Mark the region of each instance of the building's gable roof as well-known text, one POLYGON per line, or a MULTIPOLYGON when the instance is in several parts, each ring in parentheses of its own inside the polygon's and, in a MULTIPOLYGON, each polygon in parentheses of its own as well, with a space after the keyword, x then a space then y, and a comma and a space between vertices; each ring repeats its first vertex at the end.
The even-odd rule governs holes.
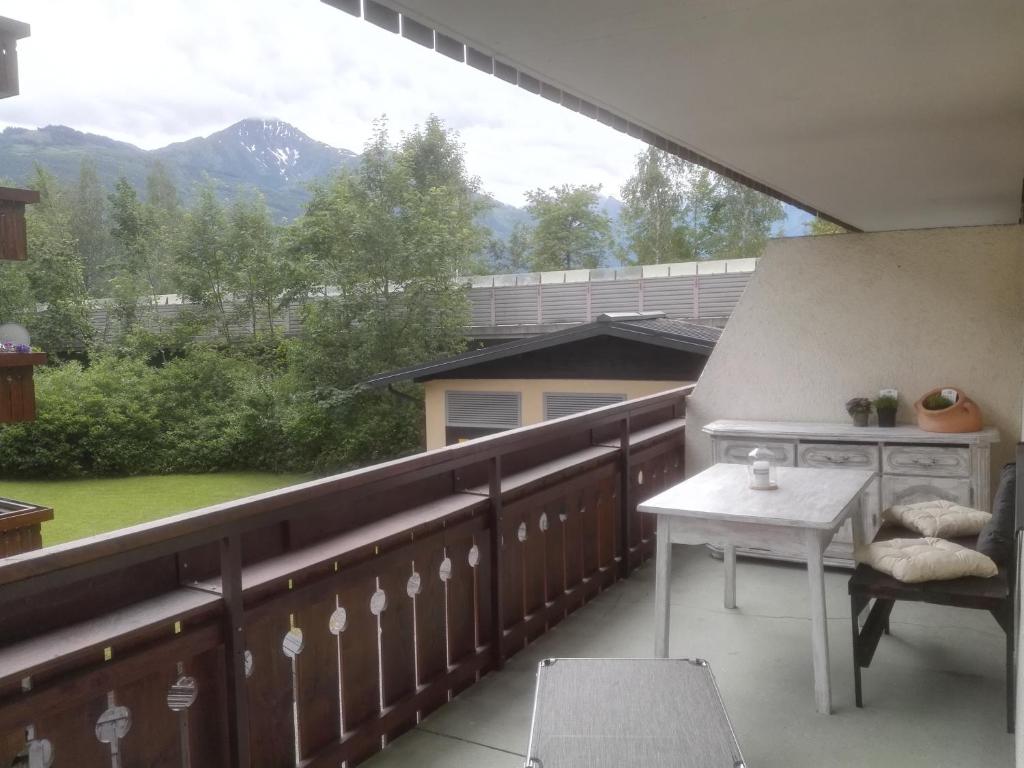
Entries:
POLYGON ((601 336, 615 337, 629 341, 663 347, 705 356, 710 355, 721 333, 721 329, 668 318, 661 312, 640 313, 610 313, 599 316, 596 321, 532 337, 474 350, 449 358, 376 375, 365 382, 368 386, 379 387, 400 381, 433 378, 445 373, 501 359, 601 336))

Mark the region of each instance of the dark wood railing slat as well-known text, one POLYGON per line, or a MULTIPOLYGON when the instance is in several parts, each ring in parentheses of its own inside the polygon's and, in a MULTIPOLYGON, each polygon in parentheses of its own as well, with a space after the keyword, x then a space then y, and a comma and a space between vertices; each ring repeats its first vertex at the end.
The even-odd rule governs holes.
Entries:
POLYGON ((490 560, 491 564, 489 586, 491 612, 491 636, 492 641, 493 663, 496 669, 502 669, 504 662, 504 629, 505 603, 503 577, 505 558, 503 547, 504 513, 502 497, 502 482, 501 459, 497 455, 488 461, 488 492, 491 509, 490 532, 490 560))
POLYGON ((246 680, 246 659, 247 647, 242 587, 242 558, 240 537, 236 535, 222 539, 220 544, 225 658, 225 686, 227 717, 228 751, 229 763, 234 768, 248 767, 251 762, 250 750, 249 707, 246 680))
POLYGON ((620 538, 619 556, 620 560, 620 575, 624 578, 629 575, 631 568, 632 520, 631 491, 631 479, 632 475, 630 457, 630 421, 628 415, 620 421, 619 436, 619 466, 620 538))

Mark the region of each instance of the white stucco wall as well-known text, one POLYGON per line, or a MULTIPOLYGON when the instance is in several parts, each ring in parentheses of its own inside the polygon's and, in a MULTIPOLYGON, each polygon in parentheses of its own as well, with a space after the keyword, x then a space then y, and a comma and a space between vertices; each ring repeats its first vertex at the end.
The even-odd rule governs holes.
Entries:
POLYGON ((718 418, 736 418, 846 422, 845 401, 852 396, 876 396, 879 387, 896 386, 900 391, 899 421, 913 423, 912 402, 935 385, 960 387, 980 405, 986 424, 999 428, 1003 442, 993 450, 993 469, 1010 459, 1021 433, 1022 383, 1024 379, 1024 226, 922 230, 772 240, 702 375, 687 408, 687 472, 694 473, 710 463, 710 442, 700 427, 718 418))

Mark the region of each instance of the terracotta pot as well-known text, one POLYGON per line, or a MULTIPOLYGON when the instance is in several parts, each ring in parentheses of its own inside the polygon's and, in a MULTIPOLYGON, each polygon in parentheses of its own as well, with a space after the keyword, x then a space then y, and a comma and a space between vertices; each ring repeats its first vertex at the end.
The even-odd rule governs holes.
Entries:
MULTIPOLYGON (((979 407, 962 391, 957 389, 957 400, 953 405, 939 410, 929 410, 924 407, 924 401, 929 397, 936 394, 941 394, 943 388, 936 388, 926 393, 914 403, 914 408, 917 414, 918 426, 925 431, 940 433, 958 433, 979 431, 982 427, 982 416, 979 407)), ((949 387, 944 387, 948 389, 956 389, 949 387)))

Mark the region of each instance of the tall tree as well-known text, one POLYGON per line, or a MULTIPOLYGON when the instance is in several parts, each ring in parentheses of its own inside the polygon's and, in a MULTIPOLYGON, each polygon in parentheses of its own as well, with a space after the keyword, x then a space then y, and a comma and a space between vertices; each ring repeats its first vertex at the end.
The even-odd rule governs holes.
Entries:
POLYGON ((610 219, 597 208, 600 185, 559 185, 546 190, 538 189, 526 193, 528 203, 526 209, 534 219, 530 248, 531 268, 537 271, 599 267, 612 244, 610 219))
POLYGON ((21 324, 31 324, 34 319, 35 311, 35 305, 30 282, 27 262, 13 261, 0 261, 0 322, 13 322, 21 324))
POLYGON ((784 217, 783 205, 777 200, 699 166, 686 164, 682 173, 680 183, 685 203, 682 216, 688 246, 696 260, 757 257, 761 254, 771 233, 772 225, 784 217))
POLYGON ((31 184, 40 194, 40 202, 30 207, 27 219, 30 259, 26 262, 29 288, 35 304, 44 306, 42 311, 33 312, 26 319, 35 343, 48 352, 57 353, 83 349, 92 335, 82 259, 72 229, 70 205, 65 191, 54 177, 37 167, 31 184))
POLYGON ((156 161, 147 176, 146 184, 145 214, 147 225, 150 256, 148 268, 148 278, 154 293, 173 292, 172 280, 174 256, 177 246, 177 239, 181 232, 183 215, 178 190, 162 162, 156 161))
POLYGON ((107 219, 107 202, 104 190, 98 176, 95 164, 92 160, 83 160, 80 166, 78 182, 70 191, 70 223, 72 234, 76 241, 82 263, 86 289, 91 296, 98 297, 106 295, 108 275, 107 270, 111 247, 110 228, 107 219))
POLYGON ((119 335, 131 332, 141 320, 143 306, 148 303, 155 292, 154 287, 149 280, 151 256, 149 231, 144 208, 135 189, 125 177, 121 177, 116 181, 114 190, 110 197, 111 236, 114 244, 112 257, 109 262, 109 295, 112 300, 112 310, 119 323, 119 335))
POLYGON ((360 384, 369 374, 456 353, 464 347, 463 328, 468 319, 468 301, 461 279, 483 245, 483 233, 475 223, 476 183, 464 171, 457 137, 438 122, 407 137, 397 146, 390 143, 386 121, 380 120, 356 168, 338 175, 327 185, 319 187, 293 231, 294 245, 311 255, 319 282, 337 289, 309 304, 303 339, 293 348, 297 374, 306 387, 308 410, 304 430, 320 436, 320 454, 330 456, 335 466, 382 457, 419 445, 421 422, 416 388, 406 388, 403 398, 364 390, 360 384))
POLYGON ((233 292, 252 334, 273 330, 273 324, 285 306, 306 290, 306 274, 293 259, 293 252, 282 248, 280 235, 262 195, 249 198, 239 198, 232 204, 228 213, 227 250, 232 261, 235 280, 233 292))
POLYGON ((482 233, 475 223, 477 182, 466 175, 457 138, 437 120, 406 137, 398 147, 390 145, 386 121, 380 120, 356 170, 339 174, 329 186, 318 189, 297 227, 300 240, 317 261, 316 269, 324 285, 337 287, 340 300, 316 303, 310 328, 325 344, 335 348, 332 379, 347 386, 363 379, 367 373, 449 354, 463 347, 462 329, 467 311, 465 291, 456 284, 484 243, 482 233))
POLYGON ((452 201, 480 210, 486 206, 485 202, 475 199, 479 192, 479 179, 468 174, 465 163, 463 146, 454 132, 446 127, 441 119, 432 113, 423 125, 404 135, 399 145, 396 161, 401 164, 418 191, 424 193, 431 189, 446 189, 455 194, 452 201))
POLYGON ((515 273, 524 272, 529 270, 531 233, 530 228, 522 222, 517 222, 513 227, 507 243, 508 271, 515 273))
POLYGON ((199 191, 184 220, 182 236, 177 245, 175 268, 179 293, 187 300, 197 305, 202 321, 212 326, 224 342, 231 343, 231 313, 228 304, 230 291, 237 282, 236 264, 229 249, 226 234, 226 216, 211 184, 207 182, 199 191))
POLYGON ((841 234, 848 232, 845 228, 816 216, 805 224, 805 231, 811 236, 841 234))
POLYGON ((146 203, 153 208, 158 210, 169 216, 173 216, 179 212, 181 203, 177 189, 166 168, 163 163, 158 160, 152 164, 146 179, 146 203))
POLYGON ((677 179, 679 172, 679 160, 653 147, 649 147, 637 156, 634 174, 622 188, 623 204, 621 220, 626 232, 627 259, 634 264, 656 264, 688 260, 692 256, 680 218, 683 202, 677 179))
POLYGON ((528 226, 521 222, 517 222, 513 227, 506 242, 495 237, 489 240, 485 249, 485 261, 482 268, 497 274, 512 274, 526 272, 530 269, 529 251, 531 234, 528 226))

